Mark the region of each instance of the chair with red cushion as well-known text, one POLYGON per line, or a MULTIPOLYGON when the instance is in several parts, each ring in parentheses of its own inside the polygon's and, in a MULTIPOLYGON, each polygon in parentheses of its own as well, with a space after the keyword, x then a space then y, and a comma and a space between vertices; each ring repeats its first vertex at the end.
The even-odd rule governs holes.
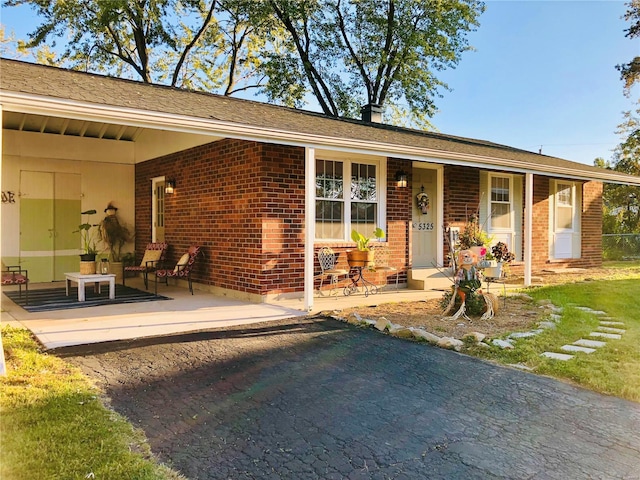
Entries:
POLYGON ((191 276, 191 271, 197 257, 201 250, 201 246, 191 246, 188 250, 188 252, 184 254, 173 269, 158 268, 155 272, 155 292, 157 296, 157 286, 161 278, 165 279, 165 284, 168 285, 168 278, 185 279, 188 281, 189 290, 193 296, 193 292, 191 276))
POLYGON ((145 288, 148 289, 148 273, 155 271, 158 266, 163 262, 168 248, 168 244, 163 242, 156 242, 147 244, 143 258, 139 265, 132 265, 124 267, 123 285, 125 285, 126 272, 143 273, 145 288))
POLYGON ((2 285, 4 286, 17 285, 19 288, 20 301, 22 298, 22 286, 25 286, 25 305, 28 305, 28 271, 18 266, 3 266, 1 277, 2 285))

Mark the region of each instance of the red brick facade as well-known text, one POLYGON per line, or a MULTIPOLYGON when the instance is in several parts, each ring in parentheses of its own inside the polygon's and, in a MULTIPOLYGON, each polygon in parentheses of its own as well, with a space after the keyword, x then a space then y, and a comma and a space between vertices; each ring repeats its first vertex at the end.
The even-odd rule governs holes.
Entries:
MULTIPOLYGON (((136 250, 140 258, 151 237, 151 179, 155 177, 176 178, 176 193, 165 197, 165 240, 171 245, 167 257, 170 264, 176 262, 192 243, 202 245, 204 254, 193 269, 193 281, 219 292, 232 291, 255 300, 263 296, 303 292, 304 274, 304 168, 304 148, 227 139, 141 163, 136 166, 136 250)), ((395 176, 397 170, 411 171, 410 162, 391 158, 387 161, 387 225, 383 226, 392 255, 391 264, 400 270, 400 283, 406 282, 410 257, 411 188, 397 188, 395 176)), ((468 215, 476 211, 480 198, 480 169, 460 166, 444 166, 444 226, 462 226, 468 215)), ((601 241, 602 183, 588 181, 583 190, 582 258, 558 263, 567 266, 588 266, 601 264, 601 241)), ((534 176, 533 235, 533 272, 549 265, 549 177, 534 176)), ((350 242, 332 245, 339 254, 339 267, 347 268, 345 251, 354 247, 350 242)), ((394 284, 396 278, 391 274, 387 281, 394 284)), ((521 264, 514 266, 516 273, 522 269, 521 264)), ((385 281, 380 273, 375 281, 385 281)), ((320 270, 316 259, 316 274, 320 270)))

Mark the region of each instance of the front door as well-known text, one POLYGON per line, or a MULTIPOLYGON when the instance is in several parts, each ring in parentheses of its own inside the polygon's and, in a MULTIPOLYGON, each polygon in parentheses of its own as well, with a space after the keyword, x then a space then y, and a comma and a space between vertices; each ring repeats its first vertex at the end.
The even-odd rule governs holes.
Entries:
POLYGON ((157 242, 165 242, 165 181, 164 177, 160 177, 152 179, 152 196, 153 200, 152 213, 152 241, 157 242))
POLYGON ((80 223, 81 199, 81 182, 80 175, 76 174, 31 171, 21 171, 20 178, 20 261, 22 266, 28 270, 30 282, 48 282, 64 279, 64 273, 75 271, 78 269, 80 238, 78 233, 74 233, 80 223))
POLYGON ((438 234, 437 181, 438 175, 436 169, 413 168, 412 197, 412 250, 413 254, 412 261, 413 268, 423 268, 434 267, 438 265, 437 258, 438 234))

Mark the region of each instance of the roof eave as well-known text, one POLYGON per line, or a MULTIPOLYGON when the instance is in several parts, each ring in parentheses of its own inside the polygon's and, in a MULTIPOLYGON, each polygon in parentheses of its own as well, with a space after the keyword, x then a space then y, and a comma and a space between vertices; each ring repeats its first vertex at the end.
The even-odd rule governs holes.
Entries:
POLYGON ((116 122, 133 126, 156 129, 170 129, 174 131, 226 137, 304 147, 327 148, 386 156, 426 162, 441 162, 445 160, 450 164, 522 173, 528 173, 590 181, 597 181, 640 186, 640 178, 604 169, 602 171, 582 170, 560 166, 538 165, 532 162, 426 148, 319 135, 261 127, 222 121, 211 118, 194 117, 155 111, 124 108, 10 91, 0 90, 0 102, 3 110, 39 115, 66 116, 76 119, 89 121, 116 122))

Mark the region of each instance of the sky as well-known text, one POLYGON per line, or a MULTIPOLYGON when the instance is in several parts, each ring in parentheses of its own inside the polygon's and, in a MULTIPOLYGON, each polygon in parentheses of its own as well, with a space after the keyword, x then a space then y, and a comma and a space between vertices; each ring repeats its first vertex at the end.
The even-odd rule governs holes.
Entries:
MULTIPOLYGON (((457 68, 439 73, 439 77, 447 83, 452 91, 442 91, 443 97, 436 101, 439 111, 431 122, 442 133, 480 139, 567 159, 590 165, 598 156, 611 161, 613 150, 622 139, 615 132, 623 117, 623 112, 633 109, 640 95, 640 87, 635 86, 630 98, 624 96, 622 82, 614 65, 627 63, 640 54, 640 40, 626 38, 624 30, 631 25, 622 18, 626 10, 625 1, 613 0, 487 0, 485 13, 480 17, 480 27, 467 38, 476 51, 465 52, 457 68)), ((1 7, 0 21, 8 34, 13 31, 18 38, 23 38, 38 25, 37 18, 28 7, 1 7)))

